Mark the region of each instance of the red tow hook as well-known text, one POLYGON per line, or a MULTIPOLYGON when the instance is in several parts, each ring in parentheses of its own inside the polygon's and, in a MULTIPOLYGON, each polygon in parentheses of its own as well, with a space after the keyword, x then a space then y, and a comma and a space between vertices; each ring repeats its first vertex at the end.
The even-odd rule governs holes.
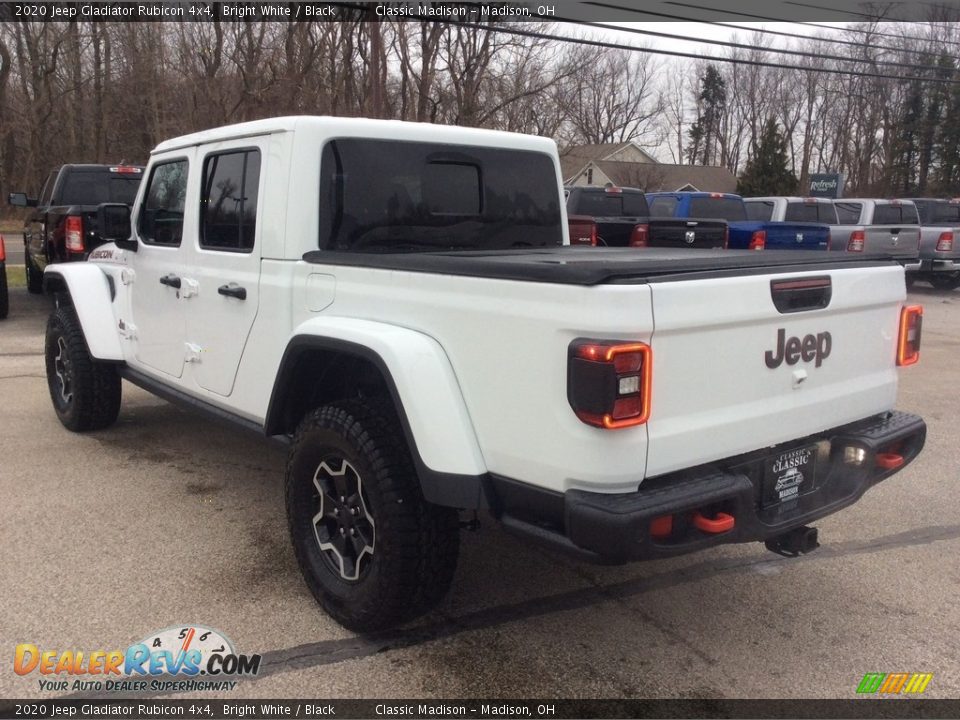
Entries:
POLYGON ((705 533, 712 534, 718 534, 726 532, 732 529, 735 525, 735 519, 733 516, 723 512, 718 512, 714 518, 708 518, 698 511, 693 515, 693 523, 696 528, 705 533))
POLYGON ((904 463, 904 457, 900 454, 889 452, 876 453, 875 460, 876 467, 886 470, 892 470, 901 467, 904 463))

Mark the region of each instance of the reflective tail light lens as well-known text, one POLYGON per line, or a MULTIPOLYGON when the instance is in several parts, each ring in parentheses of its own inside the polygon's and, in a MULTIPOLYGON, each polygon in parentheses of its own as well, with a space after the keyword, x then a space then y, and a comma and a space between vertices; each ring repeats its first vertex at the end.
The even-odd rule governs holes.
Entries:
POLYGON ((851 233, 848 243, 847 250, 849 252, 863 252, 865 245, 865 235, 864 231, 860 231, 858 230, 851 233))
POLYGON ((5 243, 3 235, 0 235, 0 262, 4 262, 6 258, 5 253, 5 243))
POLYGON ((953 232, 948 231, 940 234, 936 247, 936 252, 947 252, 952 251, 954 239, 953 232))
POLYGON ((577 340, 570 344, 568 356, 568 400, 577 417, 586 424, 605 429, 619 429, 643 424, 648 420, 650 413, 650 393, 652 374, 652 351, 649 345, 640 342, 626 343, 618 341, 577 340))
POLYGON ((634 227, 630 237, 629 246, 632 247, 647 247, 649 242, 649 228, 648 224, 639 224, 634 227))
POLYGON ((766 231, 761 230, 753 232, 749 245, 749 250, 764 250, 766 241, 766 231))
POLYGON ((897 354, 897 366, 905 366, 914 364, 919 361, 923 310, 921 305, 903 307, 901 313, 897 354))
POLYGON ((79 253, 84 251, 83 224, 82 216, 67 216, 65 223, 65 243, 66 249, 70 252, 79 253))

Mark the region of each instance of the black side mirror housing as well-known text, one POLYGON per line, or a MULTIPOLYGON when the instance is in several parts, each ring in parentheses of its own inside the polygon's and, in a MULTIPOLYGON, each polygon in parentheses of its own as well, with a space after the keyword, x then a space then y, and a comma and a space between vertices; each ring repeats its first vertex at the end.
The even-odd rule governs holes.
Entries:
POLYGON ((119 248, 136 252, 138 248, 137 240, 132 238, 131 217, 130 206, 120 203, 104 203, 97 206, 97 223, 101 239, 106 242, 114 242, 119 248))
POLYGON ((26 193, 12 192, 8 194, 8 204, 15 207, 36 207, 38 203, 37 199, 28 197, 26 193))

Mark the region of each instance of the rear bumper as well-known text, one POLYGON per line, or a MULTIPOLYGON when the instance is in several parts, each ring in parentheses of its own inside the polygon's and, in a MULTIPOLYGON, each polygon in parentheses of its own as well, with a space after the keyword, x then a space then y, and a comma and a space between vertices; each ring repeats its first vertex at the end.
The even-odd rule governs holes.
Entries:
POLYGON ((917 270, 924 273, 947 272, 955 272, 960 271, 960 258, 938 259, 940 258, 925 258, 920 261, 920 266, 917 270))
POLYGON ((723 544, 766 540, 826 516, 854 503, 871 487, 902 469, 918 455, 925 442, 926 426, 921 417, 901 412, 885 413, 817 435, 716 463, 644 481, 638 491, 625 494, 608 494, 571 490, 564 494, 549 493, 506 479, 492 479, 493 509, 508 529, 593 562, 621 562, 675 556, 723 544), (761 501, 765 460, 783 451, 818 444, 819 454, 815 488, 787 501, 764 507, 761 501), (703 523, 694 519, 698 513, 707 519, 722 518, 721 512, 735 519, 732 527, 702 530, 703 523), (846 447, 863 449, 863 462, 857 466, 844 461, 846 447), (651 526, 655 519, 671 516, 672 531, 662 535, 662 524, 655 538, 651 526), (896 467, 891 467, 890 453, 903 458, 896 467))

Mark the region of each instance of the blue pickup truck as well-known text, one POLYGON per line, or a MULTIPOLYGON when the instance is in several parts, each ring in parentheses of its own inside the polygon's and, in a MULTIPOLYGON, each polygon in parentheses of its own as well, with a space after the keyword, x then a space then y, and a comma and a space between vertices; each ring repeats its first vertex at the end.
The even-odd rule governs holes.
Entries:
POLYGON ((726 193, 694 192, 658 192, 646 194, 651 217, 663 217, 701 219, 719 219, 727 221, 729 228, 728 248, 760 250, 766 249, 828 250, 831 229, 824 224, 773 222, 750 219, 742 196, 726 193))

